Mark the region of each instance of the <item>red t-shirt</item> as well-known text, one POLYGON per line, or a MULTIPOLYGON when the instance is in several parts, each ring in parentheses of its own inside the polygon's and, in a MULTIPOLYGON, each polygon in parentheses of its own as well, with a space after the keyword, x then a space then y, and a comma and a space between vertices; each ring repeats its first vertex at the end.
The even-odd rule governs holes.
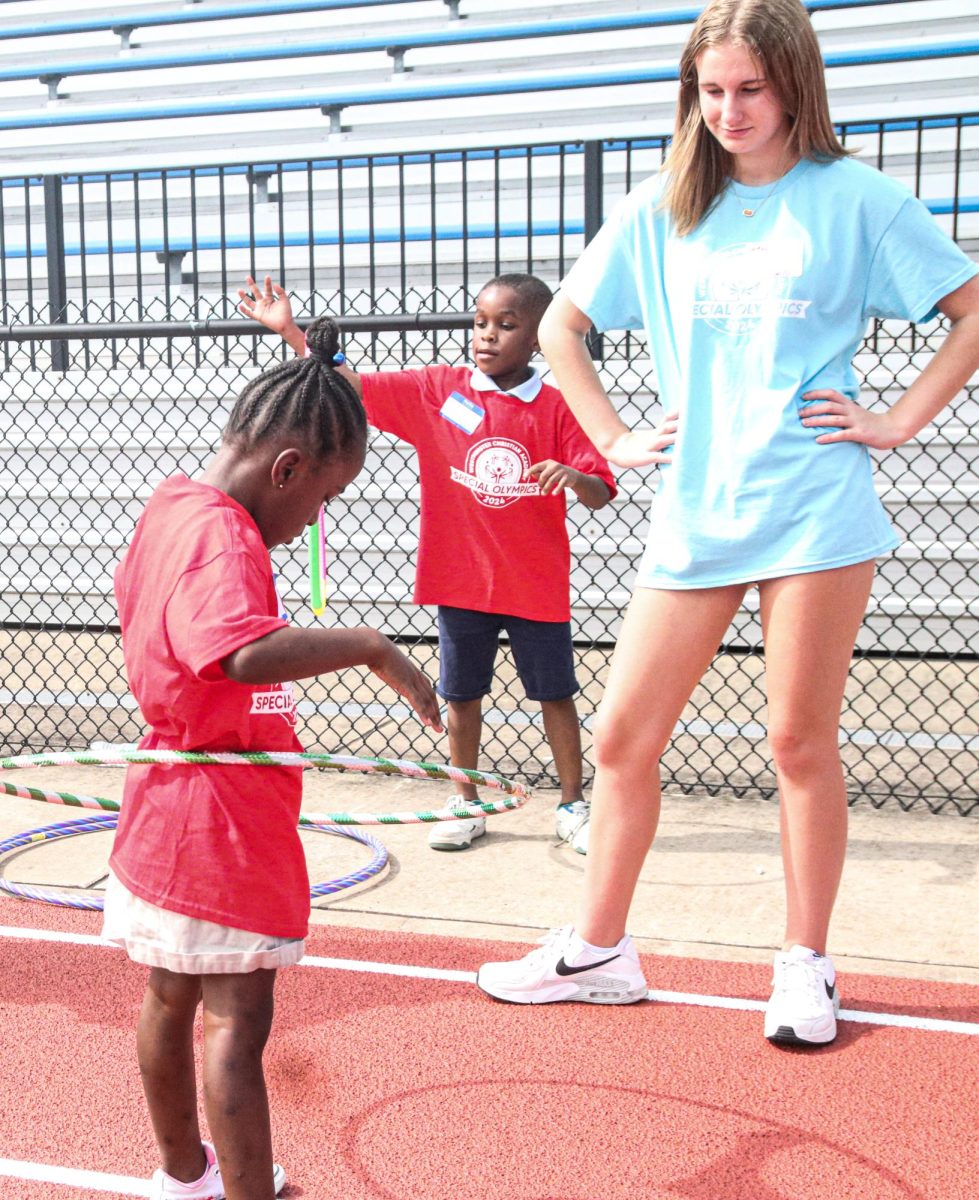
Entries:
POLYGON ((508 393, 474 390, 469 368, 432 366, 426 369, 361 375, 364 403, 370 424, 415 446, 419 459, 421 518, 414 600, 419 604, 443 605, 554 622, 570 620, 570 554, 564 490, 546 497, 526 472, 531 465, 548 458, 603 479, 614 497, 616 489, 610 468, 585 435, 558 390, 545 384, 530 403, 508 393))
MULTIPOLYGON (((177 475, 163 482, 149 500, 114 579, 128 680, 150 730, 139 744, 145 749, 301 751, 295 732, 295 704, 290 683, 252 686, 230 681, 218 664, 230 652, 283 627, 268 553, 252 517, 230 496, 211 486, 177 475)), ((165 909, 224 925, 279 937, 303 937, 307 930, 310 901, 305 857, 297 829, 302 790, 301 769, 284 767, 131 765, 128 769, 121 814, 109 865, 130 892, 165 909)))

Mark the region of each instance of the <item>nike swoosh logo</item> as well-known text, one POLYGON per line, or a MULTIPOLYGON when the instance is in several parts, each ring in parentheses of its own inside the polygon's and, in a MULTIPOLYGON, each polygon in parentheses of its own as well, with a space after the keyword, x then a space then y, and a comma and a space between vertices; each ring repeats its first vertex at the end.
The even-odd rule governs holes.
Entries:
POLYGON ((829 999, 833 1000, 835 996, 835 985, 829 985, 824 979, 824 984, 827 995, 829 999))
POLYGON ((608 958, 600 961, 577 966, 569 966, 562 955, 555 967, 555 972, 560 976, 570 976, 606 965, 620 956, 616 954, 608 958))

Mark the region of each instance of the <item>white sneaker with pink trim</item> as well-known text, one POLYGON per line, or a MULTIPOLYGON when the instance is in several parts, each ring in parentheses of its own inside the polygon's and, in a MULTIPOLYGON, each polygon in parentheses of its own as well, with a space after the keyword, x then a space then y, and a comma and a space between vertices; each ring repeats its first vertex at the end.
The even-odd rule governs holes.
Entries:
MULTIPOLYGON (((188 1183, 177 1180, 160 1169, 155 1170, 151 1181, 150 1200, 224 1200, 225 1192, 214 1147, 209 1142, 202 1142, 207 1166, 203 1175, 198 1180, 188 1183)), ((273 1179, 276 1196, 284 1188, 286 1181, 286 1173, 279 1164, 273 1164, 273 1179)))

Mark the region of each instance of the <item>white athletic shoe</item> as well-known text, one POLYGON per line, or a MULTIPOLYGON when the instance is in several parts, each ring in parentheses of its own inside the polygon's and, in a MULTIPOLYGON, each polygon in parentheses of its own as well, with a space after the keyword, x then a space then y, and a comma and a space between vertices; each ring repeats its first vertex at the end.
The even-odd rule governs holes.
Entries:
POLYGON ((798 944, 786 952, 776 954, 774 960, 773 991, 765 1011, 764 1036, 774 1043, 804 1045, 819 1045, 831 1043, 836 1038, 839 1001, 834 968, 831 959, 798 944))
MULTIPOLYGON (((211 1143, 201 1142, 207 1164, 205 1172, 199 1180, 189 1183, 176 1180, 161 1169, 155 1171, 151 1180, 150 1200, 224 1200, 225 1192, 215 1151, 211 1143)), ((273 1179, 276 1196, 284 1188, 286 1181, 286 1173, 280 1164, 273 1164, 273 1179)))
POLYGON ((567 804, 562 804, 557 808, 555 829, 556 835, 561 841, 566 842, 579 854, 587 854, 590 819, 590 803, 583 799, 567 804))
MULTIPOLYGON (((439 822, 432 825, 428 835, 428 844, 430 848, 443 851, 454 851, 467 849, 474 840, 484 835, 486 831, 486 819, 482 815, 471 818, 439 822)), ((444 808, 466 807, 471 803, 463 797, 456 794, 445 802, 444 808)))
POLYGON ((562 1001, 575 1001, 599 1004, 627 1004, 647 999, 648 988, 631 938, 627 935, 619 942, 610 956, 591 963, 567 961, 573 927, 567 926, 541 938, 542 946, 519 960, 484 964, 479 970, 476 981, 479 988, 496 999, 514 1003, 535 1004, 562 1001))

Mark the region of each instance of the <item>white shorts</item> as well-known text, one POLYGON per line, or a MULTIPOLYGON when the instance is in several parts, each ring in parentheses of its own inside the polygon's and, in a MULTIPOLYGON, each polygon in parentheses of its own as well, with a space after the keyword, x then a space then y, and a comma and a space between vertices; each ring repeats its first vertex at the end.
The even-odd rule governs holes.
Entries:
POLYGON ((276 969, 297 963, 305 952, 304 938, 288 939, 242 930, 172 912, 136 897, 110 872, 106 883, 102 938, 125 949, 132 960, 153 967, 159 967, 175 973, 195 975, 224 974, 243 974, 259 969, 276 969))

